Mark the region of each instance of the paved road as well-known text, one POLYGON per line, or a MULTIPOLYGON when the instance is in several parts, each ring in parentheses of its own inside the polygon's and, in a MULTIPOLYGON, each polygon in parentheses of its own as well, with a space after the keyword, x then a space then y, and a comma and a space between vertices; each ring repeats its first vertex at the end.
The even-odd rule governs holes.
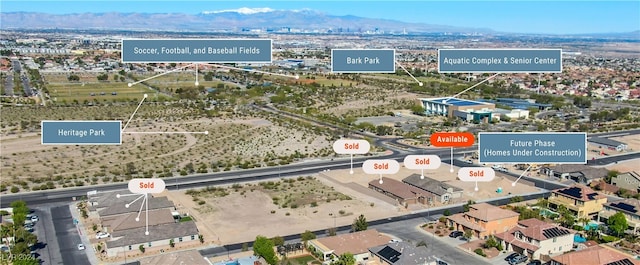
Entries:
POLYGON ((442 240, 448 240, 459 243, 464 243, 456 239, 452 239, 448 237, 444 238, 436 238, 422 231, 419 227, 420 225, 424 224, 424 220, 418 218, 409 220, 379 225, 375 226, 374 228, 381 232, 393 235, 407 242, 414 244, 414 245, 422 241, 427 242, 427 247, 435 257, 446 262, 451 265, 464 265, 468 264, 481 265, 486 265, 493 264, 485 259, 480 258, 477 254, 464 252, 463 250, 459 249, 453 244, 448 244, 442 240))
POLYGON ((5 89, 5 95, 9 96, 13 96, 14 94, 13 89, 14 85, 13 80, 13 75, 12 73, 8 73, 6 76, 5 89))
POLYGON ((61 206, 57 206, 50 209, 51 216, 56 239, 59 246, 59 251, 62 257, 62 263, 57 264, 69 264, 80 265, 91 264, 86 253, 87 249, 83 250, 78 250, 77 245, 82 242, 78 230, 74 224, 69 205, 65 205, 61 206))
POLYGON ((22 74, 21 79, 23 85, 24 95, 27 96, 33 96, 34 94, 33 89, 31 88, 29 79, 27 75, 23 75, 22 74))
POLYGON ((54 228, 54 225, 51 213, 51 209, 59 206, 68 207, 67 205, 58 204, 56 205, 43 205, 43 206, 34 208, 35 212, 34 214, 38 215, 40 220, 36 225, 34 233, 38 236, 39 242, 42 242, 37 250, 38 256, 43 265, 49 264, 54 265, 63 263, 62 257, 58 243, 57 232, 54 228))

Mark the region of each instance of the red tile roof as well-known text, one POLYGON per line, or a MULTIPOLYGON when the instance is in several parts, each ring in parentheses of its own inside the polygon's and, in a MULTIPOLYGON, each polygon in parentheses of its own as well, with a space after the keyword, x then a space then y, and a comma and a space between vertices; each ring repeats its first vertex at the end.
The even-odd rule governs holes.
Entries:
POLYGON ((630 262, 635 265, 640 265, 640 262, 628 256, 613 250, 598 245, 596 246, 590 247, 583 250, 571 252, 566 253, 552 258, 552 260, 564 265, 605 265, 610 263, 627 259, 630 262))

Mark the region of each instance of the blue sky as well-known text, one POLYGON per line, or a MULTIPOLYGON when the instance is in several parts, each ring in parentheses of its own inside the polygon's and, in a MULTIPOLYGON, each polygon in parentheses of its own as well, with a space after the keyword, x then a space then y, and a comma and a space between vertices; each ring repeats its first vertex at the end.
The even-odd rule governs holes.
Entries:
POLYGON ((125 1, 120 0, 110 1, 57 1, 1 0, 0 5, 1 12, 27 11, 60 14, 92 12, 92 13, 111 12, 174 13, 196 14, 205 11, 236 9, 241 7, 283 9, 302 9, 306 8, 323 12, 333 15, 352 15, 364 17, 390 19, 402 21, 465 27, 480 27, 506 32, 562 34, 623 32, 640 30, 640 0, 618 1, 537 1, 533 2, 517 1, 357 1, 216 1, 125 1))

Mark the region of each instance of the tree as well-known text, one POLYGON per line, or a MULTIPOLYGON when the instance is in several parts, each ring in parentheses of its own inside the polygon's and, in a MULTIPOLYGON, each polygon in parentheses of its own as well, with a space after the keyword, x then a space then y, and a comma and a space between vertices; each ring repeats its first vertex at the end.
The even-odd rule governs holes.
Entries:
POLYGON ((276 236, 271 239, 275 246, 283 246, 285 242, 284 238, 281 236, 276 236))
POLYGON ((413 114, 420 115, 424 115, 425 110, 423 106, 419 104, 414 104, 416 105, 412 105, 410 109, 411 110, 413 114))
POLYGON ((301 234, 301 240, 305 242, 306 243, 308 241, 316 238, 316 235, 312 232, 308 230, 305 231, 305 232, 301 234))
POLYGON ((368 224, 366 218, 362 214, 357 218, 355 219, 352 225, 352 231, 355 232, 367 230, 368 226, 368 224))
POLYGON ((145 253, 145 249, 144 245, 140 244, 142 245, 139 245, 139 250, 143 253, 145 253))
POLYGON ((469 241, 473 235, 471 230, 469 229, 465 229, 464 234, 465 235, 463 235, 466 240, 469 241))
POLYGON ((169 244, 171 248, 175 247, 174 239, 170 239, 169 244))
POLYGON ((617 212, 617 213, 613 215, 607 220, 607 224, 612 231, 618 236, 622 235, 627 228, 628 226, 627 221, 623 213, 621 212, 617 212))
POLYGON ((330 228, 328 229, 327 230, 327 234, 330 236, 335 236, 336 234, 336 230, 338 229, 334 228, 330 228))
POLYGON ((499 244, 493 235, 491 235, 485 242, 483 247, 485 248, 489 248, 498 247, 499 244))
POLYGON ((31 258, 27 258, 17 259, 13 261, 13 265, 38 265, 40 264, 38 260, 36 258, 30 257, 31 258))
POLYGON ((444 216, 450 216, 451 214, 450 210, 449 209, 445 209, 445 211, 443 213, 444 216))
POLYGON ((72 74, 67 77, 68 81, 79 81, 80 79, 78 75, 72 74))
POLYGON ((275 253, 273 241, 263 236, 257 236, 253 246, 254 255, 264 258, 267 263, 271 265, 276 265, 278 260, 275 253))
POLYGON ((200 235, 198 236, 200 243, 204 243, 204 239, 203 235, 200 235))
POLYGON ((356 261, 354 255, 348 252, 346 252, 338 257, 338 260, 330 264, 335 265, 354 265, 356 261))
POLYGON ((475 204, 475 202, 471 200, 470 200, 464 205, 463 206, 463 212, 468 212, 470 209, 470 205, 471 205, 475 204))

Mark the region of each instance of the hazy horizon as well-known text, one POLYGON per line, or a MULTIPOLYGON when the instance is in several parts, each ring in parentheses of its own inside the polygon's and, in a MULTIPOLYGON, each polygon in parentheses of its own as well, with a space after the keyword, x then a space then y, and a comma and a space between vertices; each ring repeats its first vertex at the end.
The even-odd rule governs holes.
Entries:
POLYGON ((193 15, 223 11, 240 11, 247 14, 265 12, 273 10, 311 10, 334 16, 354 16, 366 18, 392 20, 408 23, 416 23, 457 27, 490 29, 498 32, 532 34, 591 34, 626 33, 640 30, 640 1, 567 1, 563 2, 547 1, 528 2, 512 1, 476 1, 472 2, 454 1, 441 2, 437 1, 354 1, 347 2, 327 1, 243 1, 193 1, 189 2, 171 1, 33 1, 1 1, 1 13, 34 12, 58 15, 64 15, 88 13, 138 13, 157 14, 176 13, 193 15))

